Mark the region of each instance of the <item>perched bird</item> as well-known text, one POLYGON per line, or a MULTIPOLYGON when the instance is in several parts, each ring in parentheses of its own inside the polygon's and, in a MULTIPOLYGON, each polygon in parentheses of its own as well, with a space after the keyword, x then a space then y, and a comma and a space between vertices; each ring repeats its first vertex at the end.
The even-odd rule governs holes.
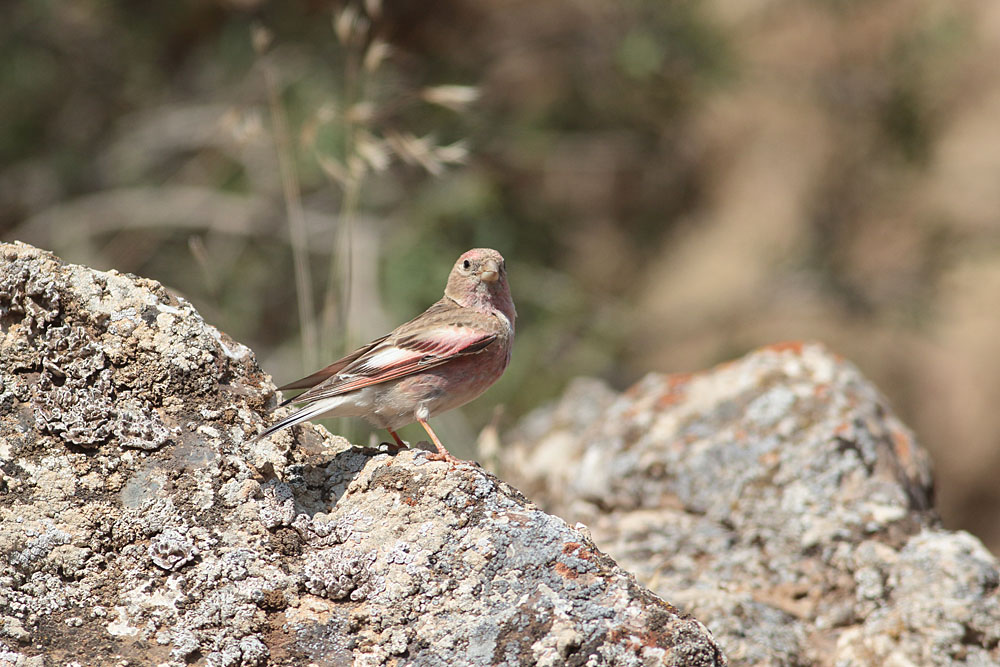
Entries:
POLYGON ((315 373, 279 388, 285 390, 308 388, 305 392, 280 404, 299 403, 305 406, 256 435, 252 443, 287 427, 321 416, 335 417, 348 416, 364 417, 375 426, 387 429, 399 446, 406 446, 396 433, 398 428, 416 421, 422 425, 438 450, 429 458, 456 462, 426 421, 431 417, 464 404, 478 397, 502 375, 511 358, 516 313, 510 294, 503 256, 493 249, 477 248, 460 255, 449 276, 443 298, 412 320, 315 373))

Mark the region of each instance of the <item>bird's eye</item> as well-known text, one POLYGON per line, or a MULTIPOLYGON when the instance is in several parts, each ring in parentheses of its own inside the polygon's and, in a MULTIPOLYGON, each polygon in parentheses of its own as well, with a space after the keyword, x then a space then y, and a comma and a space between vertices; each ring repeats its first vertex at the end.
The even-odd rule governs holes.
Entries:
POLYGON ((464 260, 463 264, 463 268, 466 270, 470 269, 472 263, 468 260, 464 260))

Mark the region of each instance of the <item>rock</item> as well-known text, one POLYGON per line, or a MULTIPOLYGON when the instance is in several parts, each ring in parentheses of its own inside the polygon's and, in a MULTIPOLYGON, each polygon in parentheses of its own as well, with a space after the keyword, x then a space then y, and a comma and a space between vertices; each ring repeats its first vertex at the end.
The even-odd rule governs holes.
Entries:
POLYGON ((703 619, 733 663, 768 665, 894 665, 1000 664, 1000 602, 997 560, 971 535, 943 530, 932 508, 932 479, 927 456, 858 369, 816 344, 789 344, 767 348, 699 375, 650 375, 621 395, 592 380, 578 380, 557 404, 527 416, 510 436, 501 460, 502 473, 548 511, 588 525, 596 543, 647 586, 703 619))
POLYGON ((0 249, 0 665, 88 664, 231 665, 723 665, 726 661, 703 625, 652 594, 595 547, 585 532, 539 510, 514 489, 478 467, 429 462, 419 450, 394 455, 354 446, 314 425, 288 430, 246 450, 246 440, 260 429, 274 400, 273 387, 248 350, 204 322, 191 306, 151 280, 64 264, 49 254, 16 242, 0 249))

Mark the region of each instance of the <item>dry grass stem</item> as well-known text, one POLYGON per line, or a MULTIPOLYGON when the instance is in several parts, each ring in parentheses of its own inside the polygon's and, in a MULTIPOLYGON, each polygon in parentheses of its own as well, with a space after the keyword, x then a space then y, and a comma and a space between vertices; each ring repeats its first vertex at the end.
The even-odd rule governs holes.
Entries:
MULTIPOLYGON (((298 178, 293 159, 293 150, 286 118, 274 74, 268 63, 262 61, 262 68, 271 116, 277 157, 291 241, 299 318, 303 351, 303 364, 305 370, 316 366, 318 351, 316 321, 308 251, 308 239, 304 217, 298 178)), ((253 32, 256 40, 263 29, 258 29, 253 32)))

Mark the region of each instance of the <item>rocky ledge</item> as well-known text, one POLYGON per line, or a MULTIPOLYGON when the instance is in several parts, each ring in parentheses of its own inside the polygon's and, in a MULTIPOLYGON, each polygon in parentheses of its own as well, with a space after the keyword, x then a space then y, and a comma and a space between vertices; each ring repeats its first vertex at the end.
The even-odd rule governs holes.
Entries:
POLYGON ((649 591, 597 549, 585 531, 539 510, 513 488, 478 467, 429 462, 420 451, 392 452, 359 448, 312 425, 289 430, 248 451, 245 441, 260 429, 275 392, 249 350, 204 322, 194 309, 152 280, 65 264, 46 252, 18 243, 0 245, 0 665, 27 665, 723 665, 726 661, 704 626, 649 591))

